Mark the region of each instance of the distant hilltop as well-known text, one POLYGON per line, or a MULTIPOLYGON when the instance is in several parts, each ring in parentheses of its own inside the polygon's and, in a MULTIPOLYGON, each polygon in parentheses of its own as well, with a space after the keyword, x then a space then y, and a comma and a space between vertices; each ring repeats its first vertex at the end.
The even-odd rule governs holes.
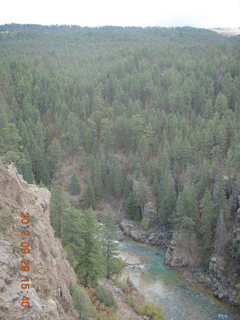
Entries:
POLYGON ((240 35, 240 27, 238 28, 217 28, 209 29, 216 32, 222 35, 231 36, 235 36, 240 35))

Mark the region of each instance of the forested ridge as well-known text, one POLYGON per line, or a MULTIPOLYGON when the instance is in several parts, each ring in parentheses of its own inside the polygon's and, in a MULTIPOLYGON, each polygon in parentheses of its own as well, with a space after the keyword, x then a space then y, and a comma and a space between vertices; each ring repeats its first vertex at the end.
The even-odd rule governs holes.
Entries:
MULTIPOLYGON (((191 230, 202 242, 202 263, 206 264, 213 247, 217 222, 222 214, 227 224, 235 219, 238 203, 240 180, 240 37, 228 38, 207 30, 188 28, 124 28, 118 27, 84 28, 73 26, 56 26, 46 27, 30 25, 6 25, 0 27, 0 155, 15 163, 25 179, 30 183, 44 184, 49 187, 53 178, 61 175, 62 166, 67 163, 90 169, 85 198, 85 207, 95 209, 97 201, 110 195, 123 200, 126 213, 130 218, 141 221, 142 209, 148 193, 153 192, 157 200, 158 222, 171 228, 191 230), (133 186, 134 180, 140 184, 139 192, 135 192, 133 186)), ((79 194, 80 190, 75 172, 70 190, 72 194, 79 194)), ((235 246, 232 250, 234 259, 240 259, 240 246, 235 246)))

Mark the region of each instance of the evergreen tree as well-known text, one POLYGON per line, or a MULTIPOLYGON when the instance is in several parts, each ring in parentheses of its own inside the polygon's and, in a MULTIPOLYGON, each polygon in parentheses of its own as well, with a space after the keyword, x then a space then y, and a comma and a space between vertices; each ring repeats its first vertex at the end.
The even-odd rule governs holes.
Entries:
POLYGON ((102 131, 101 134, 101 138, 105 152, 107 159, 108 157, 110 152, 113 146, 114 141, 113 139, 113 135, 111 129, 111 122, 107 119, 103 119, 102 123, 103 125, 102 131))
POLYGON ((212 246, 213 235, 214 225, 213 223, 216 222, 216 219, 214 207, 211 194, 209 189, 207 188, 204 194, 202 201, 201 208, 202 206, 201 215, 201 226, 200 230, 203 240, 203 252, 205 256, 208 253, 212 246))
POLYGON ((25 162, 25 160, 22 151, 22 147, 20 144, 21 138, 19 134, 18 130, 15 124, 10 122, 7 126, 2 129, 2 133, 0 137, 0 154, 6 159, 11 162, 13 162, 16 164, 20 164, 25 162))
POLYGON ((77 172, 73 172, 72 176, 71 177, 70 187, 69 190, 71 195, 79 195, 80 193, 80 186, 77 174, 75 173, 77 172))
POLYGON ((218 178, 215 184, 213 192, 213 197, 215 209, 215 212, 218 217, 219 214, 221 210, 225 216, 226 214, 227 218, 230 214, 229 206, 227 200, 226 193, 224 187, 224 182, 222 178, 220 178, 222 177, 218 178))
POLYGON ((82 242, 81 235, 81 231, 82 217, 83 213, 76 209, 72 207, 70 207, 66 209, 66 213, 64 215, 64 222, 62 225, 62 234, 61 236, 63 245, 67 252, 67 256, 69 261, 75 269, 78 263, 82 242))
MULTIPOLYGON (((15 163, 26 181, 50 185, 53 178, 58 177, 64 186, 65 168, 72 163, 73 168, 79 162, 92 178, 88 181, 85 196, 85 205, 95 207, 95 201, 105 194, 123 198, 128 216, 139 220, 144 205, 148 198, 147 193, 152 184, 158 204, 159 219, 161 223, 196 231, 208 248, 212 238, 206 239, 211 203, 207 189, 211 193, 215 216, 211 224, 212 234, 216 234, 215 220, 219 221, 219 232, 232 223, 230 214, 237 210, 237 189, 240 166, 240 117, 240 77, 238 39, 223 38, 211 32, 188 28, 159 29, 129 28, 100 28, 75 32, 76 27, 54 26, 46 28, 39 26, 6 25, 1 27, 0 38, 0 155, 15 163), (39 47, 41 58, 36 64, 35 47, 39 47), (132 187, 133 178, 142 186, 138 189, 132 187), (94 165, 90 164, 90 155, 96 159, 94 165), (24 45, 18 40, 24 36, 24 45), (176 210, 174 197, 178 197, 176 210), (197 208, 198 201, 200 205, 199 216, 197 208)), ((59 226, 56 214, 54 222, 57 232, 59 226)))
POLYGON ((104 190, 103 191, 104 185, 103 187, 104 171, 104 163, 100 159, 96 159, 94 162, 94 170, 93 168, 94 174, 94 184, 96 191, 96 198, 99 199, 100 199, 102 195, 104 190))
POLYGON ((217 96, 215 104, 215 110, 219 112, 221 115, 225 113, 228 108, 227 103, 227 98, 221 91, 217 96))
POLYGON ((61 238, 62 238, 63 234, 62 231, 64 223, 66 216, 66 212, 70 205, 62 187, 60 186, 56 186, 52 193, 52 195, 50 203, 51 223, 52 226, 55 232, 56 237, 61 238))
POLYGON ((103 267, 103 254, 101 246, 100 231, 99 225, 97 222, 96 217, 92 209, 88 209, 87 211, 83 213, 81 221, 81 228, 79 234, 81 241, 79 249, 78 262, 76 269, 77 274, 80 278, 85 286, 91 285, 95 286, 97 284, 97 280, 103 275, 104 268, 103 267))
POLYGON ((27 150, 28 149, 24 150, 24 157, 26 161, 20 165, 19 165, 18 169, 19 171, 22 175, 24 179, 25 180, 29 183, 31 184, 35 182, 34 179, 34 175, 32 169, 32 164, 30 156, 27 150))
POLYGON ((95 209, 96 203, 96 199, 94 186, 91 179, 89 178, 87 182, 85 198, 85 203, 88 208, 90 208, 95 209))
POLYGON ((0 135, 1 137, 3 128, 7 127, 8 123, 8 119, 6 111, 2 101, 0 99, 0 135))
POLYGON ((141 219, 141 212, 140 208, 137 203, 137 201, 133 192, 131 191, 130 191, 128 196, 124 204, 125 209, 129 218, 137 220, 141 219))
POLYGON ((139 207, 142 211, 146 202, 149 197, 150 191, 148 186, 146 180, 142 174, 141 174, 139 178, 139 181, 135 181, 134 194, 134 198, 136 199, 136 203, 138 207, 139 207))
POLYGON ((195 230, 195 226, 197 215, 198 210, 195 189, 193 185, 186 185, 183 190, 179 195, 177 200, 176 209, 176 215, 175 226, 181 229, 184 229, 189 231, 193 231, 195 230))
POLYGON ((104 227, 103 236, 104 242, 103 240, 104 255, 106 271, 106 276, 109 280, 114 274, 116 274, 120 273, 124 265, 122 259, 118 258, 118 246, 116 241, 117 235, 117 228, 116 224, 114 220, 113 211, 109 210, 104 218, 104 227))
POLYGON ((47 152, 48 154, 49 168, 51 175, 52 176, 57 169, 61 166, 62 159, 63 157, 63 152, 60 143, 58 139, 54 138, 48 147, 48 151, 47 152))
POLYGON ((170 172, 166 169, 163 169, 160 176, 160 180, 158 186, 158 190, 157 194, 158 200, 158 205, 159 209, 158 210, 159 218, 160 222, 164 224, 168 223, 172 223, 172 220, 175 208, 176 202, 176 197, 174 187, 174 182, 170 172))

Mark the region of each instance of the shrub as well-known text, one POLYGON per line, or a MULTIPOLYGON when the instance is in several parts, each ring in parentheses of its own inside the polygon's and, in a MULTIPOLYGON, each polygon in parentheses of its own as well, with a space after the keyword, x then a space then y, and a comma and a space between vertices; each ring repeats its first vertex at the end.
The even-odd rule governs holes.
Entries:
POLYGON ((50 251, 51 256, 54 258, 58 257, 57 256, 56 252, 51 248, 50 251))
POLYGON ((31 222, 32 226, 34 226, 38 223, 39 219, 39 217, 34 214, 32 214, 31 217, 31 222))
POLYGON ((8 207, 6 207, 3 212, 3 216, 2 214, 1 218, 0 231, 2 232, 6 232, 8 231, 10 226, 14 223, 15 219, 14 221, 14 214, 12 213, 10 208, 8 207))
POLYGON ((95 290, 95 295, 99 302, 103 303, 107 307, 115 309, 117 305, 114 297, 112 292, 110 290, 103 286, 98 285, 95 290))
POLYGON ((140 224, 144 229, 148 229, 149 227, 148 222, 147 222, 143 220, 142 220, 140 224))
POLYGON ((138 312, 140 315, 149 317, 152 320, 164 320, 164 316, 162 307, 154 305, 150 303, 146 303, 140 307, 138 311, 138 312))
MULTIPOLYGON (((114 312, 114 314, 112 314, 108 316, 107 315, 101 316, 97 319, 99 320, 120 320, 118 316, 118 314, 117 316, 114 312)), ((129 319, 132 320, 134 319, 129 319)))
POLYGON ((83 288, 78 285, 74 285, 72 289, 72 293, 73 305, 75 309, 79 312, 79 315, 81 320, 85 320, 96 319, 97 317, 97 315, 96 310, 91 301, 87 293, 83 288))
POLYGON ((237 300, 239 304, 240 302, 240 283, 239 283, 235 286, 237 290, 237 300))
POLYGON ((45 185, 41 180, 40 182, 37 186, 40 188, 43 188, 49 190, 49 187, 45 185))
POLYGON ((115 257, 111 262, 110 269, 109 267, 111 276, 115 275, 117 276, 121 274, 126 264, 125 263, 122 258, 117 258, 115 257))

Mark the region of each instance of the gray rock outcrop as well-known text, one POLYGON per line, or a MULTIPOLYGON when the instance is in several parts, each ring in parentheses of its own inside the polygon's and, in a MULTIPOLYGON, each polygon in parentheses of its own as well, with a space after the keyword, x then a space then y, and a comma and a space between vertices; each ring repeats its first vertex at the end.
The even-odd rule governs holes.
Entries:
POLYGON ((155 205, 153 201, 148 201, 144 206, 142 217, 142 219, 149 227, 154 225, 157 221, 157 210, 155 205))
POLYGON ((120 230, 127 236, 138 242, 149 244, 163 248, 165 248, 169 245, 171 237, 171 232, 160 226, 155 226, 151 228, 147 229, 145 229, 139 225, 140 224, 136 222, 131 220, 125 219, 123 219, 119 225, 120 230))
POLYGON ((127 219, 123 219, 120 224, 119 226, 123 233, 131 238, 136 241, 144 243, 147 239, 147 236, 145 230, 142 228, 136 223, 132 221, 127 219))
POLYGON ((199 261, 199 247, 196 235, 187 231, 183 230, 178 230, 173 233, 172 239, 168 247, 165 257, 165 264, 173 268, 192 267, 197 265, 199 261))

